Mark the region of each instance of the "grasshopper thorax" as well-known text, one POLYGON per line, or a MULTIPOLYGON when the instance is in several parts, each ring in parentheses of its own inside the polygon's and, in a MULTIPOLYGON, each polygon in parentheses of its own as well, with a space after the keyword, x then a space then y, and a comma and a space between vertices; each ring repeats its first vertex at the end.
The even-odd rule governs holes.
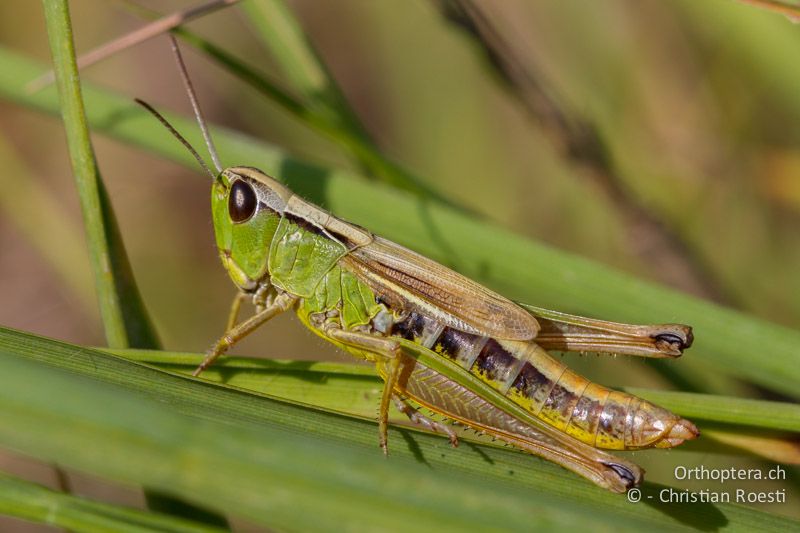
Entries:
POLYGON ((211 196, 214 230, 220 257, 231 278, 237 286, 246 291, 255 290, 268 273, 268 260, 270 245, 286 206, 293 193, 286 187, 257 169, 250 167, 232 167, 221 171, 213 183, 211 196))

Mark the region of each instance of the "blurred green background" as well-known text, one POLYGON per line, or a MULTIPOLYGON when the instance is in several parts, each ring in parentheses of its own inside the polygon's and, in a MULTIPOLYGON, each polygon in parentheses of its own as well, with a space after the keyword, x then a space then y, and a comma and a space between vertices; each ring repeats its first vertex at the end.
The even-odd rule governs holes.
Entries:
MULTIPOLYGON (((443 17, 438 3, 428 1, 306 0, 289 3, 360 120, 382 151, 456 204, 532 239, 608 264, 639 278, 655 281, 793 328, 800 327, 800 121, 800 28, 782 17, 728 0, 505 1, 476 3, 525 72, 526 86, 510 84, 471 35, 443 17), (576 143, 575 131, 588 135, 589 144, 576 143), (568 128, 552 115, 554 109, 567 118, 568 128)), ((0 100, 0 324, 84 345, 104 345, 61 122, 0 100)), ((142 295, 167 350, 203 352, 221 333, 234 290, 216 257, 206 184, 183 168, 96 134, 94 144, 142 295)), ((277 144, 296 156, 330 167, 361 169, 345 152, 189 48, 185 56, 208 119, 277 144)), ((185 114, 190 110, 165 38, 160 37, 85 70, 83 79, 185 114)), ((235 353, 279 358, 344 359, 287 314, 237 346, 235 353)), ((241 56, 292 92, 279 67, 261 47, 245 17, 235 7, 190 24, 192 29, 241 56)), ((118 3, 83 0, 70 2, 77 48, 82 52, 143 24, 118 3)), ((50 62, 40 3, 13 0, 0 3, 0 43, 31 57, 50 62)), ((664 388, 672 386, 648 361, 568 356, 571 365, 604 384, 664 388)), ((633 457, 646 465, 650 480, 669 483, 675 460, 661 461, 648 452, 633 457)), ((680 461, 730 466, 731 458, 697 451, 680 461)), ((193 2, 140 2, 164 13, 193 2)), ((729 394, 761 395, 763 391, 737 383, 729 394)), ((767 510, 800 516, 798 509, 777 505, 767 510)), ((259 165, 259 161, 229 161, 222 153, 223 164, 259 165)), ((760 464, 736 457, 737 465, 760 464)))

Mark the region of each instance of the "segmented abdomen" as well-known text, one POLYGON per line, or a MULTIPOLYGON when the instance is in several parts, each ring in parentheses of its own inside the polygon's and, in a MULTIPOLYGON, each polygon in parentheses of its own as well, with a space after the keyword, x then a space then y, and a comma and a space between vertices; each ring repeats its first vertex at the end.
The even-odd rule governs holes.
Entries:
POLYGON ((629 394, 612 390, 587 380, 551 357, 536 342, 506 341, 465 333, 445 326, 431 319, 412 312, 403 320, 393 325, 390 334, 415 342, 455 362, 545 422, 594 447, 608 449, 628 449, 646 447, 671 447, 669 432, 681 419, 668 411, 629 394))

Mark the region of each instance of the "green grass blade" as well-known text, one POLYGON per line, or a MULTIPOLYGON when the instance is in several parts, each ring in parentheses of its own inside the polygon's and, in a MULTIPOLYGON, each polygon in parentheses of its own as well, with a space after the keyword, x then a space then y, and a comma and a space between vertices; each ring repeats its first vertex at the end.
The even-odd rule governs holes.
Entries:
MULTIPOLYGON (((625 388, 629 391, 696 422, 704 438, 681 445, 680 451, 700 451, 704 453, 745 454, 785 464, 795 464, 798 460, 798 453, 792 443, 796 437, 785 432, 800 433, 800 405, 781 402, 750 400, 723 396, 625 388)), ((224 357, 203 375, 207 379, 299 405, 307 405, 372 421, 381 394, 382 383, 371 367, 361 364, 224 357)), ((198 366, 203 356, 198 354, 135 350, 114 350, 110 352, 136 361, 154 365, 163 369, 188 375, 198 366)), ((463 442, 487 442, 484 437, 461 431, 459 437, 463 442)), ((390 419, 393 423, 407 424, 407 417, 391 408, 390 419)))
MULTIPOLYGON (((203 374, 208 379, 286 399, 355 414, 363 414, 371 418, 374 414, 374 406, 379 397, 381 380, 369 366, 351 363, 300 361, 223 357, 203 374)), ((626 387, 626 391, 654 402, 687 418, 766 429, 800 432, 800 404, 739 398, 725 396, 644 389, 626 387)), ((189 375, 203 359, 203 354, 180 353, 144 350, 107 350, 110 352, 135 361, 155 365, 161 368, 189 375)))
MULTIPOLYGON (((799 398, 800 366, 796 364, 800 332, 637 279, 597 263, 540 244, 431 201, 425 201, 378 184, 367 183, 348 172, 317 167, 293 158, 280 149, 219 127, 213 132, 220 152, 225 159, 259 167, 278 178, 285 180, 297 193, 350 220, 453 267, 519 301, 573 313, 637 323, 683 322, 694 326, 696 343, 683 359, 669 363, 690 369, 698 375, 719 373, 748 380, 799 398)), ((197 164, 151 117, 125 98, 86 87, 90 122, 101 132, 193 167, 197 164)), ((42 72, 41 66, 0 47, 0 60, 7 68, 0 70, 0 97, 53 113, 58 108, 51 92, 27 95, 22 85, 42 72)), ((191 142, 203 142, 192 121, 166 114, 191 142)))
POLYGON ((626 391, 669 408, 689 418, 785 431, 800 432, 800 404, 712 395, 650 390, 626 387, 626 391))
MULTIPOLYGON (((704 529, 739 529, 761 527, 788 529, 799 526, 796 521, 731 504, 698 504, 690 506, 632 505, 624 498, 601 490, 553 465, 515 451, 479 445, 449 449, 445 439, 407 430, 390 429, 391 458, 384 459, 378 450, 375 424, 278 402, 225 387, 172 375, 99 352, 0 328, 0 445, 116 480, 159 487, 193 501, 240 515, 274 528, 308 531, 335 528, 339 530, 433 528, 444 531, 468 528, 529 529, 534 527, 627 530, 658 527, 661 531, 695 526, 704 529), (586 512, 574 513, 577 505, 586 512)), ((661 486, 645 485, 645 494, 656 494, 661 486)))
POLYGON ((274 57, 287 79, 308 104, 324 113, 339 126, 364 137, 365 133, 358 120, 352 113, 336 83, 306 37, 300 24, 286 4, 280 0, 253 0, 242 4, 241 8, 254 28, 257 36, 274 57))
POLYGON ((110 532, 128 533, 157 531, 166 532, 211 532, 223 530, 177 518, 93 501, 79 497, 55 491, 37 484, 0 473, 0 513, 33 522, 41 523, 73 531, 105 533, 110 532))
POLYGON ((59 96, 61 112, 67 135, 70 156, 82 209, 98 299, 108 344, 113 347, 128 347, 157 348, 158 341, 137 289, 112 209, 100 176, 90 139, 76 63, 68 5, 65 0, 44 0, 47 27, 59 96))

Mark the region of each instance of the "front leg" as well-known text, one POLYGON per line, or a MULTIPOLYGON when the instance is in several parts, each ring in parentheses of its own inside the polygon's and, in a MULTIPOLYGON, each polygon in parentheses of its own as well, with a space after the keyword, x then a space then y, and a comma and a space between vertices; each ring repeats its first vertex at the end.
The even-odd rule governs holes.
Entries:
POLYGON ((207 353, 205 358, 192 375, 197 376, 204 370, 210 366, 215 360, 237 342, 266 322, 281 313, 287 310, 297 301, 297 297, 291 295, 287 293, 282 293, 275 298, 272 304, 243 322, 227 330, 226 332, 207 353))
POLYGON ((227 332, 233 329, 237 323, 239 314, 241 307, 242 303, 247 299, 248 295, 244 292, 239 291, 234 299, 230 309, 228 319, 226 323, 225 331, 227 332))

